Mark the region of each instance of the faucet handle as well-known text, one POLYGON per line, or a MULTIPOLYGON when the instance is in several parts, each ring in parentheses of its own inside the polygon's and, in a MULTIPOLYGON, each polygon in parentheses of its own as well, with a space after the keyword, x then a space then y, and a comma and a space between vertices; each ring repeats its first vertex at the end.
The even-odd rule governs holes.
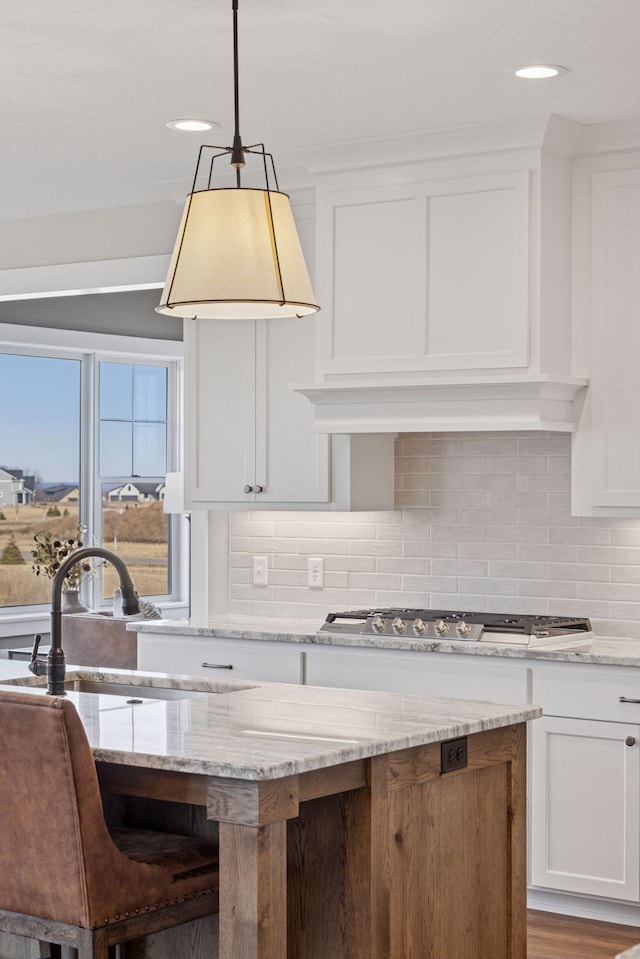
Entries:
POLYGON ((31 663, 36 661, 40 643, 42 638, 41 634, 37 633, 34 636, 34 641, 33 645, 31 659, 31 663))
POLYGON ((34 637, 34 641, 31 658, 28 667, 30 672, 37 676, 45 675, 46 671, 46 663, 44 659, 39 659, 37 655, 40 643, 42 638, 41 634, 37 633, 34 637))

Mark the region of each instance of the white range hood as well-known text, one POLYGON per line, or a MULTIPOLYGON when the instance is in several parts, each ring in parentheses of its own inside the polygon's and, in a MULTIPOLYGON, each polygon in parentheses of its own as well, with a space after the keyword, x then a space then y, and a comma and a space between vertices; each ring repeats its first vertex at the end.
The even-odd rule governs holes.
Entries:
POLYGON ((408 432, 487 430, 574 431, 589 381, 580 377, 572 341, 572 215, 572 163, 587 128, 553 116, 533 121, 447 131, 374 143, 347 145, 330 153, 307 151, 303 159, 316 180, 316 292, 322 308, 317 318, 316 381, 292 385, 314 405, 314 430, 331 433, 408 432))
POLYGON ((381 376, 375 383, 371 374, 365 382, 358 380, 293 384, 291 388, 307 397, 314 406, 314 430, 327 433, 414 432, 485 430, 528 430, 573 431, 588 381, 580 378, 557 378, 530 374, 521 376, 498 375, 494 377, 467 375, 463 378, 443 377, 426 382, 413 379, 400 380, 381 376))

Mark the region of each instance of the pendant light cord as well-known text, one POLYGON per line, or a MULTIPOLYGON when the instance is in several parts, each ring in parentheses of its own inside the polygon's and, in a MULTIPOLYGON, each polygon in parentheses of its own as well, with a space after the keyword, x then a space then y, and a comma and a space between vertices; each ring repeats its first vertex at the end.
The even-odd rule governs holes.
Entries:
POLYGON ((238 188, 241 186, 241 176, 240 171, 245 164, 244 157, 244 150, 241 137, 239 130, 239 80, 238 57, 238 25, 237 21, 238 11, 238 0, 232 0, 233 20, 234 80, 234 107, 235 127, 232 151, 231 152, 231 164, 236 170, 236 184, 238 188))

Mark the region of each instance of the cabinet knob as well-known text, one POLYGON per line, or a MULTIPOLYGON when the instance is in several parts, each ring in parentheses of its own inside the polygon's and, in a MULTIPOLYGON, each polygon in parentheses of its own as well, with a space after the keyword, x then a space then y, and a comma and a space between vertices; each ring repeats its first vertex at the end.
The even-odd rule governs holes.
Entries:
POLYGON ((630 747, 635 745, 636 743, 636 738, 632 736, 628 736, 625 740, 625 744, 630 747))
POLYGON ((264 488, 260 485, 256 485, 254 488, 254 492, 257 494, 262 493, 264 488))
POLYGON ((245 494, 252 493, 254 490, 252 486, 247 484, 244 487, 244 492, 245 494))

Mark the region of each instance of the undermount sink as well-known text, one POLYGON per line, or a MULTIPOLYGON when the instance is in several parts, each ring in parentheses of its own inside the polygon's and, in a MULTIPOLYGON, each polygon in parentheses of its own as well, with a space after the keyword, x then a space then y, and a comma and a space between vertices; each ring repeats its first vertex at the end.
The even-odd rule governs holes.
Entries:
MULTIPOLYGON (((112 682, 86 678, 69 678, 64 682, 65 691, 124 697, 128 700, 142 701, 147 700, 175 701, 201 698, 211 695, 220 695, 255 688, 256 684, 250 683, 235 683, 231 686, 223 683, 208 685, 206 690, 199 690, 112 682)), ((5 686, 16 688, 46 690, 46 680, 40 677, 38 680, 25 682, 20 679, 0 680, 0 687, 5 686)))
MULTIPOLYGON (((77 679, 65 681, 65 689, 72 692, 95 693, 113 696, 121 696, 131 700, 138 699, 179 700, 205 697, 209 692, 176 688, 144 686, 129 684, 119 684, 107 682, 77 679)), ((210 692, 226 692, 228 690, 218 689, 210 692)))

